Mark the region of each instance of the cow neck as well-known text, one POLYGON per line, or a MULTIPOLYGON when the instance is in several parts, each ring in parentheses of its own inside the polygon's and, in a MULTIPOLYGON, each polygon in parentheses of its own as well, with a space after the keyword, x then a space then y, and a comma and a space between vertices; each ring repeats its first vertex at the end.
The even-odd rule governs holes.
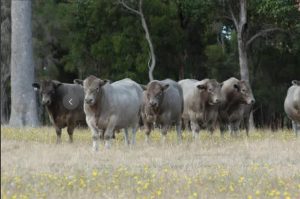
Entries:
POLYGON ((241 104, 240 100, 237 99, 237 97, 234 97, 234 93, 233 92, 230 96, 232 97, 230 98, 229 96, 229 101, 227 98, 226 112, 230 113, 237 109, 241 106, 241 104))
POLYGON ((153 112, 154 114, 155 115, 157 116, 160 115, 161 113, 160 105, 157 109, 155 109, 151 107, 149 106, 151 105, 147 105, 146 108, 148 111, 145 111, 150 113, 152 114, 148 114, 148 115, 152 115, 153 112))
POLYGON ((100 92, 94 105, 90 106, 91 111, 94 113, 96 118, 99 118, 102 112, 102 107, 104 107, 106 102, 105 101, 105 93, 103 88, 101 88, 99 92, 100 92))
POLYGON ((194 93, 194 99, 199 99, 200 101, 200 103, 194 103, 194 107, 193 108, 197 111, 204 111, 205 109, 206 101, 208 100, 206 100, 208 98, 203 94, 204 93, 198 91, 198 87, 194 93), (206 99, 205 99, 204 98, 206 97, 206 99))
POLYGON ((55 119, 57 115, 55 113, 59 112, 60 109, 59 104, 59 99, 58 101, 57 97, 53 96, 52 103, 50 105, 46 105, 46 109, 47 109, 49 115, 51 115, 54 120, 55 120, 55 119))

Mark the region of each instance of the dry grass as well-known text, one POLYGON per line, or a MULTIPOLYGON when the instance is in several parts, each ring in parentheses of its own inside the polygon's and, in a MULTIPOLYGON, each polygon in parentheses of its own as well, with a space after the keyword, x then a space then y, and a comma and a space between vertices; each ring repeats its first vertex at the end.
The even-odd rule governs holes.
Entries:
POLYGON ((160 141, 160 135, 157 131, 152 134, 152 142, 149 146, 144 141, 143 133, 138 133, 136 146, 130 148, 125 146, 123 142, 123 135, 119 134, 110 150, 105 150, 102 144, 99 152, 92 152, 90 131, 84 129, 76 130, 74 136, 75 144, 67 144, 67 132, 63 132, 63 144, 55 145, 56 136, 52 128, 24 129, 14 129, 6 127, 1 127, 1 198, 250 198, 300 198, 300 139, 295 137, 291 131, 282 131, 274 133, 267 131, 260 131, 252 132, 250 138, 245 137, 233 138, 227 135, 223 140, 217 131, 211 138, 207 132, 203 132, 198 142, 190 142, 190 133, 184 132, 184 142, 177 146, 175 132, 169 132, 167 143, 163 147, 160 141))

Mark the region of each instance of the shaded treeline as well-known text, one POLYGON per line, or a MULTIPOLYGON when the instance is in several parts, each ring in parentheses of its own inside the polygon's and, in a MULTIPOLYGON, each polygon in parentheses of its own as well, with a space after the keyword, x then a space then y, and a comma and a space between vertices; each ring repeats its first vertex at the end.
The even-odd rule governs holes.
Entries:
MULTIPOLYGON (((47 1, 35 0, 33 4, 33 34, 35 62, 37 73, 37 79, 55 79, 65 82, 71 82, 76 78, 83 78, 90 74, 110 79, 112 81, 127 77, 144 84, 148 82, 148 73, 149 51, 142 26, 139 19, 115 1, 107 0, 51 0, 47 1)), ((156 57, 156 64, 154 72, 154 79, 171 78, 175 80, 186 78, 202 79, 207 77, 216 79, 221 82, 232 76, 240 78, 237 40, 238 36, 228 9, 233 2, 229 0, 217 0, 213 1, 205 0, 144 0, 143 5, 144 15, 151 35, 156 57)), ((279 31, 261 33, 247 48, 251 84, 256 101, 254 109, 254 120, 257 127, 269 127, 276 129, 290 124, 283 110, 283 101, 291 80, 300 78, 300 14, 295 6, 295 1, 289 1, 254 0, 248 2, 247 13, 248 21, 246 25, 247 30, 242 34, 254 35, 261 30, 275 28, 279 31)), ((7 68, 8 62, 1 59, 1 78, 3 68, 7 68)), ((1 117, 2 115, 2 100, 9 100, 9 95, 3 97, 1 92, 1 117)), ((4 87, 8 93, 9 85, 1 82, 1 91, 4 87)), ((132 1, 130 5, 135 8, 138 6, 138 1, 132 1)), ((2 31, 0 36, 2 41, 2 34, 10 34, 2 31)), ((4 56, 9 56, 7 50, 4 56)), ((1 58, 2 54, 2 42, 1 43, 1 58)))

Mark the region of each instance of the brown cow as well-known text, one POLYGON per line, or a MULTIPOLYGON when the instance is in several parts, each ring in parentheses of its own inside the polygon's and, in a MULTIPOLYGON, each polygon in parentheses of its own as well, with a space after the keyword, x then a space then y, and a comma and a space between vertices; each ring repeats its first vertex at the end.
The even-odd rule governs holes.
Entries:
POLYGON ((61 143, 61 134, 62 128, 67 127, 67 131, 69 135, 69 141, 73 143, 73 132, 75 127, 79 124, 85 124, 85 115, 83 109, 84 92, 82 87, 78 85, 74 84, 70 84, 62 83, 58 81, 54 80, 44 80, 40 83, 33 83, 32 85, 35 89, 39 90, 42 98, 42 103, 46 108, 51 122, 54 126, 56 130, 57 138, 57 143, 61 143))
POLYGON ((161 132, 163 136, 163 142, 165 142, 165 138, 168 130, 171 126, 171 125, 176 124, 177 136, 178 141, 180 142, 182 138, 181 131, 181 116, 183 109, 183 97, 182 90, 178 83, 169 79, 167 79, 162 81, 154 80, 148 83, 143 94, 142 118, 146 129, 146 140, 148 143, 150 132, 153 127, 154 123, 158 125, 162 128, 161 132))

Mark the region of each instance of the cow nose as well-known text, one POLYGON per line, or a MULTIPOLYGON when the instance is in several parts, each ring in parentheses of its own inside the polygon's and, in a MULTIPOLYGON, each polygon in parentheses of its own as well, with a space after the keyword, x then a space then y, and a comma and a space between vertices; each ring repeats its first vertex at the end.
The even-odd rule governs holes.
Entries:
POLYGON ((86 98, 85 101, 87 104, 91 104, 93 100, 88 98, 86 98))
POLYGON ((154 101, 150 101, 150 105, 153 107, 154 107, 158 104, 154 101))
POLYGON ((50 102, 50 100, 43 100, 42 103, 44 105, 48 105, 50 102))
POLYGON ((221 100, 217 99, 216 98, 215 103, 219 103, 220 101, 221 100))

